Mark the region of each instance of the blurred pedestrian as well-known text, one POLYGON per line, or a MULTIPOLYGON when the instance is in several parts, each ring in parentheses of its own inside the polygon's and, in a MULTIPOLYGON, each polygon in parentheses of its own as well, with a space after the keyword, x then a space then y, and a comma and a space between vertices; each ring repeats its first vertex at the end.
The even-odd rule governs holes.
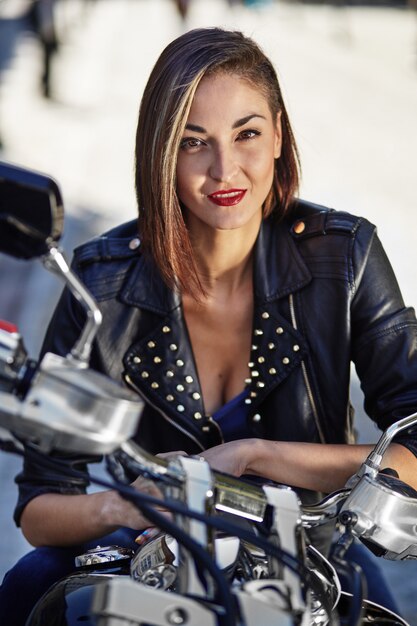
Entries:
POLYGON ((175 2, 176 7, 180 16, 182 20, 185 20, 187 17, 190 4, 190 0, 174 0, 175 2))
POLYGON ((43 58, 42 60, 41 87, 42 93, 46 98, 50 98, 51 94, 51 70, 52 60, 58 49, 58 41, 55 23, 55 10, 56 0, 33 0, 28 13, 29 22, 38 38, 41 45, 43 58))

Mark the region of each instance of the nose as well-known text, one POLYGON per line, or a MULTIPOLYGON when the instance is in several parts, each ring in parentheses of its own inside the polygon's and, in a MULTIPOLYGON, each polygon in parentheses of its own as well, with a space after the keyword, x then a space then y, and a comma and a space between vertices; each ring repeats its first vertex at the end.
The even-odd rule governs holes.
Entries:
POLYGON ((209 174, 215 181, 230 183, 230 182, 236 174, 238 167, 232 148, 228 147, 219 147, 213 150, 213 155, 209 170, 209 174))

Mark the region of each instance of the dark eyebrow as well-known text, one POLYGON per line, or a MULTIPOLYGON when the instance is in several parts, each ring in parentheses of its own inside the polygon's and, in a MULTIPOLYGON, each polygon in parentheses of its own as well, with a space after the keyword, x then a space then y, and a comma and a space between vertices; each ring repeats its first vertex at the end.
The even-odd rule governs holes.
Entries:
MULTIPOLYGON (((239 119, 232 125, 232 128, 235 129, 240 127, 244 125, 254 118, 258 118, 267 119, 263 116, 258 114, 249 114, 249 115, 239 119)), ((207 133, 206 129, 200 126, 192 124, 187 123, 185 128, 194 132, 203 133, 207 133)))
POLYGON ((202 133, 206 133, 207 132, 203 127, 196 125, 187 123, 185 128, 194 132, 202 133))
POLYGON ((235 129, 248 123, 251 119, 255 118, 259 118, 266 119, 265 117, 259 114, 251 114, 249 115, 244 117, 238 120, 233 124, 232 128, 235 129))

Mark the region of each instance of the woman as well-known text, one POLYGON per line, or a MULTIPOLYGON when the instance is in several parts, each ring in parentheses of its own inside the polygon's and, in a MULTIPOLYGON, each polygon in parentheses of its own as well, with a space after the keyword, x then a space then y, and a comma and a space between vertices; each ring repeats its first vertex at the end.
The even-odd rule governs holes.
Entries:
MULTIPOLYGON (((132 387, 146 402, 136 438, 143 446, 156 454, 179 450, 203 455, 213 467, 237 475, 250 474, 293 485, 305 503, 343 486, 369 453, 371 446, 354 444, 349 389, 350 362, 353 358, 364 389, 368 414, 382 428, 417 409, 417 324, 413 310, 405 308, 394 276, 372 225, 364 219, 296 200, 299 178, 298 154, 275 71, 259 47, 240 33, 213 28, 193 30, 176 39, 163 51, 152 72, 141 102, 136 141, 136 179, 139 219, 119 227, 76 250, 73 265, 98 302, 104 319, 94 347, 91 366, 132 387)), ((33 546, 78 547, 124 527, 137 531, 148 525, 141 515, 113 491, 85 495, 86 483, 46 473, 28 456, 18 479, 20 494, 15 519, 33 546)), ((66 290, 54 314, 43 349, 66 355, 77 339, 85 317, 77 303, 66 290)), ((391 445, 384 458, 384 466, 394 468, 403 480, 417 487, 416 441, 404 436, 391 445)), ((25 560, 10 573, 3 588, 11 589, 27 564, 25 560)), ((57 549, 45 548, 62 575, 69 566, 56 557, 57 549)), ((50 566, 31 599, 50 583, 50 566)), ((83 469, 88 459, 69 457, 67 463, 83 469)), ((322 548, 329 538, 322 535, 311 538, 322 548)))

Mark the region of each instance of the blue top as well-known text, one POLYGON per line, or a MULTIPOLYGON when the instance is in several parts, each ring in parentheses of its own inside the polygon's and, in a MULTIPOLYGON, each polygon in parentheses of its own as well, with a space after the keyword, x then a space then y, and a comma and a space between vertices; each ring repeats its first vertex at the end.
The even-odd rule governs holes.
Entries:
POLYGON ((245 390, 233 398, 215 412, 212 416, 219 426, 222 432, 223 436, 225 442, 240 439, 248 438, 253 436, 249 431, 247 427, 248 406, 245 402, 247 395, 247 390, 245 390))

